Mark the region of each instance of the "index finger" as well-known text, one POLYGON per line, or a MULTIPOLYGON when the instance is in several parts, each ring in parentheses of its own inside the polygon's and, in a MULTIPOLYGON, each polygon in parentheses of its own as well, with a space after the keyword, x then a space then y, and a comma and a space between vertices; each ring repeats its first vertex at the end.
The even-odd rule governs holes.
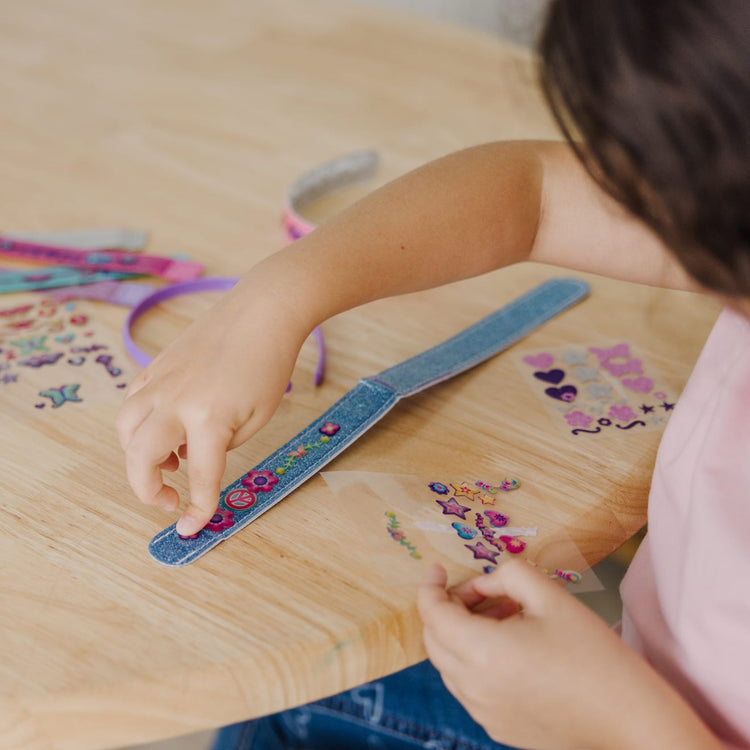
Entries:
POLYGON ((226 452, 231 436, 217 434, 205 428, 195 428, 187 434, 187 455, 188 475, 190 494, 189 503, 177 524, 177 533, 183 536, 189 536, 201 530, 212 517, 216 511, 221 488, 221 480, 226 467, 226 452))

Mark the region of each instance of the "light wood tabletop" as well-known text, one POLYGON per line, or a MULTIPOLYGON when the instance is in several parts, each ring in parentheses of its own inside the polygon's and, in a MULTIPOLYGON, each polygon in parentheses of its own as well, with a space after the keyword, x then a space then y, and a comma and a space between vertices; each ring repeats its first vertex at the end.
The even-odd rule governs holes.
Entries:
MULTIPOLYGON (((650 472, 662 430, 718 310, 694 296, 589 277, 591 297, 473 371, 408 399, 316 476, 261 518, 193 564, 182 568, 161 567, 147 554, 148 541, 175 517, 137 503, 128 486, 113 421, 127 383, 137 371, 119 338, 126 308, 85 299, 56 305, 28 292, 0 298, 0 396, 2 491, 0 515, 0 750, 96 750, 198 731, 307 702, 405 667, 424 657, 414 589, 428 561, 442 560, 454 581, 481 571, 487 560, 475 559, 478 518, 507 517, 509 534, 526 545, 522 553, 549 568, 583 572, 643 526, 650 472), (437 501, 455 496, 465 508, 466 540, 437 501), (512 493, 497 489, 506 477, 521 483, 512 493)), ((0 29, 0 232, 15 232, 123 226, 149 230, 148 252, 202 261, 208 275, 237 275, 286 242, 279 219, 285 189, 299 174, 324 161, 364 146, 380 151, 381 170, 360 192, 452 150, 496 139, 558 137, 535 86, 531 57, 490 37, 344 2, 291 0, 142 0, 102 3, 95 0, 3 0, 0 29)), ((229 456, 226 483, 246 472, 325 410, 357 382, 452 335, 547 278, 570 273, 528 264, 426 292, 370 304, 325 323, 329 367, 322 387, 313 386, 316 351, 312 340, 303 348, 289 393, 268 426, 229 456)), ((134 332, 140 346, 153 354, 215 298, 210 294, 176 299, 146 314, 134 332)), ((356 189, 310 208, 309 218, 319 221, 355 196, 356 189)), ((173 481, 185 496, 186 476, 178 472, 173 481)))

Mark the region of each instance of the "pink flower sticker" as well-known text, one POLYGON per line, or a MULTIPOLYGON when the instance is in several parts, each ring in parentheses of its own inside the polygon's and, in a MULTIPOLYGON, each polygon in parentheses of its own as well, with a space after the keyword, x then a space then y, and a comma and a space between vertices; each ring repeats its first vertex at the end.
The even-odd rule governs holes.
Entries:
POLYGON ((579 410, 574 411, 564 415, 565 419, 571 427, 578 427, 585 428, 589 427, 594 418, 579 410))
POLYGON ((210 531, 217 532, 234 525, 233 513, 229 510, 218 509, 214 514, 204 528, 210 531))
POLYGON ((242 485, 249 488, 254 491, 258 492, 270 492, 278 482, 278 477, 270 471, 266 470, 259 471, 251 470, 242 480, 242 485))
POLYGON ((621 382, 627 388, 636 392, 643 393, 649 393, 654 386, 653 379, 643 376, 635 378, 623 378, 621 382))
POLYGON ((319 432, 330 437, 336 434, 340 429, 340 425, 332 422, 326 422, 319 428, 319 432))
POLYGON ((612 405, 609 410, 609 416, 614 419, 624 422, 628 422, 637 418, 637 414, 627 405, 618 406, 616 405, 612 405))

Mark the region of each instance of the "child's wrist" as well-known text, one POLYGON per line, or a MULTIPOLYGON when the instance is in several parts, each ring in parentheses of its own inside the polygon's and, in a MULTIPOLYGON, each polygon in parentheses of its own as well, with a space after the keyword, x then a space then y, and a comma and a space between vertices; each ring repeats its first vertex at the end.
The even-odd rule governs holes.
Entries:
POLYGON ((260 323, 278 331, 284 331, 284 341, 295 340, 301 345, 320 321, 315 311, 315 303, 313 291, 307 288, 305 284, 294 280, 297 275, 279 267, 278 263, 266 259, 242 276, 225 301, 226 311, 231 318, 241 324, 245 322, 255 328, 260 323))

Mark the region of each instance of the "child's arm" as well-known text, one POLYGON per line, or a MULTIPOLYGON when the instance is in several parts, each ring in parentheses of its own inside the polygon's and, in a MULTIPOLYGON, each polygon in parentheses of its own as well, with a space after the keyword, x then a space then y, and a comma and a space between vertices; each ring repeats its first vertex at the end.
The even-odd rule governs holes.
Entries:
POLYGON ((431 660, 439 671, 447 687, 494 740, 517 747, 604 750, 641 750, 645 748, 679 748, 683 750, 723 750, 724 746, 703 723, 682 697, 588 608, 522 560, 513 560, 498 567, 494 572, 467 581, 452 590, 446 590, 445 571, 437 565, 430 569, 419 591, 419 607, 424 623, 424 641, 431 660))
POLYGON ((181 534, 192 534, 204 525, 216 508, 227 450, 244 442, 271 418, 283 394, 301 346, 315 325, 335 314, 375 299, 435 286, 529 259, 650 283, 686 287, 689 282, 652 234, 617 208, 593 184, 565 145, 552 143, 512 142, 479 146, 438 160, 381 188, 308 235, 257 264, 223 300, 176 338, 133 383, 116 420, 131 485, 141 501, 174 510, 178 504, 177 492, 163 483, 161 470, 174 470, 187 455, 191 500, 177 527, 181 534))

